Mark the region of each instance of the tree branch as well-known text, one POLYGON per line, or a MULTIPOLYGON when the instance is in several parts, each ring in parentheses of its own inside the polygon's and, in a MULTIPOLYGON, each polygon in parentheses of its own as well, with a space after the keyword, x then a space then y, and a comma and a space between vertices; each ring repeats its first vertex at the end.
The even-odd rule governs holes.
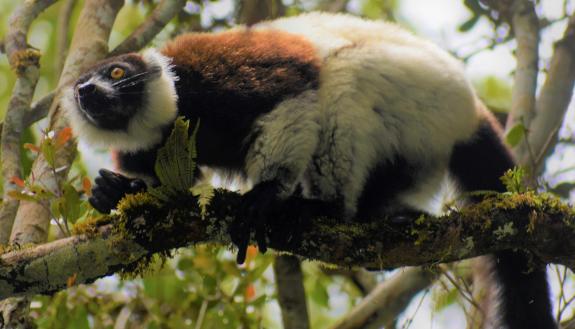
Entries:
MULTIPOLYGON (((544 262, 555 262, 575 269, 575 215, 572 210, 555 199, 546 195, 538 196, 528 193, 508 196, 495 196, 444 217, 436 218, 423 215, 413 222, 400 224, 384 220, 370 221, 366 223, 347 223, 324 217, 325 213, 308 205, 306 200, 289 200, 312 216, 313 220, 307 220, 305 226, 297 228, 301 234, 290 239, 289 243, 272 239, 269 244, 273 249, 289 252, 307 258, 348 267, 353 266, 381 269, 449 262, 512 248, 528 250, 544 262)), ((48 293, 65 288, 67 278, 74 276, 76 284, 93 281, 98 278, 133 266, 137 260, 157 253, 197 243, 210 242, 230 244, 228 229, 238 207, 241 196, 233 192, 217 190, 205 217, 201 216, 194 197, 183 195, 162 206, 148 194, 130 195, 123 200, 121 214, 110 218, 111 224, 89 229, 90 234, 83 234, 25 250, 10 252, 0 256, 0 298, 22 294, 48 293)), ((280 226, 275 230, 286 230, 280 226)))
POLYGON ((540 172, 543 168, 544 160, 547 155, 555 146, 557 142, 557 135, 570 102, 572 98, 575 79, 575 12, 570 18, 566 29, 562 38, 556 42, 554 52, 551 58, 545 81, 542 87, 536 103, 536 115, 529 127, 529 142, 535 154, 538 167, 536 172, 540 172))
POLYGON ((23 118, 30 109, 30 105, 39 76, 39 65, 40 53, 27 45, 27 33, 34 19, 43 11, 55 2, 55 0, 45 0, 43 1, 27 1, 20 5, 10 17, 9 29, 5 41, 5 49, 11 66, 17 74, 17 78, 4 120, 4 124, 2 128, 0 151, 2 155, 1 168, 3 180, 3 201, 0 211, 0 244, 8 243, 19 202, 10 197, 9 193, 17 189, 16 185, 12 181, 13 177, 21 178, 20 157, 20 139, 24 129, 23 118))
POLYGON ((113 56, 124 53, 138 51, 149 43, 168 23, 172 18, 176 16, 186 3, 186 0, 162 0, 156 7, 150 16, 127 38, 110 53, 110 56, 113 56))
MULTIPOLYGON (((75 32, 70 49, 70 54, 66 59, 62 73, 58 83, 59 87, 70 83, 88 66, 103 58, 108 52, 107 44, 109 35, 116 16, 123 4, 123 0, 91 0, 85 2, 75 32)), ((27 243, 37 243, 46 239, 50 218, 50 213, 48 205, 42 202, 22 201, 18 208, 10 238, 11 242, 22 244, 27 243)), ((65 168, 56 175, 53 169, 41 155, 33 163, 31 176, 36 184, 42 185, 46 189, 58 194, 59 186, 58 180, 66 176, 76 153, 76 144, 70 140, 65 147, 58 148, 55 157, 56 168, 65 168)), ((59 106, 59 98, 57 94, 51 108, 49 131, 59 131, 68 125, 61 112, 59 106)))
POLYGON ((528 124, 534 115, 535 107, 535 96, 537 84, 538 66, 538 60, 539 32, 538 21, 533 2, 526 0, 515 0, 510 8, 511 14, 510 21, 515 37, 517 44, 516 53, 517 63, 514 76, 511 111, 507 121, 507 127, 511 128, 518 123, 528 124))
POLYGON ((291 255, 278 255, 274 261, 273 267, 276 280, 276 284, 279 304, 281 309, 283 327, 287 329, 295 328, 302 329, 310 328, 310 325, 307 308, 306 297, 303 284, 303 274, 301 268, 301 263, 299 259, 291 255))
MULTIPOLYGON (((17 7, 10 17, 9 24, 9 30, 6 37, 6 51, 11 67, 17 73, 17 78, 5 117, 1 135, 1 150, 2 158, 1 165, 4 188, 3 193, 3 202, 0 208, 0 244, 5 244, 9 242, 12 230, 16 220, 17 211, 20 204, 18 200, 10 198, 10 193, 15 191, 19 188, 13 183, 13 178, 21 179, 22 174, 20 160, 20 141, 25 128, 24 119, 26 113, 30 112, 30 106, 40 74, 39 69, 40 51, 28 46, 27 37, 30 26, 40 13, 53 4, 56 0, 40 0, 38 1, 27 1, 17 7)), ((27 298, 6 299, 0 302, 0 319, 3 326, 12 327, 16 324, 20 326, 29 326, 31 321, 28 316, 29 304, 27 298)))
POLYGON ((371 317, 377 313, 377 324, 372 327, 383 327, 387 328, 407 306, 414 296, 422 290, 428 287, 438 276, 437 272, 427 268, 417 267, 412 267, 402 271, 378 285, 372 292, 357 305, 353 309, 346 317, 331 328, 336 329, 342 329, 363 328, 371 317))
POLYGON ((56 53, 57 55, 55 63, 56 72, 61 73, 63 66, 66 56, 68 48, 68 35, 70 24, 70 19, 73 12, 74 6, 77 2, 76 0, 66 0, 60 9, 59 16, 57 23, 56 44, 56 53))

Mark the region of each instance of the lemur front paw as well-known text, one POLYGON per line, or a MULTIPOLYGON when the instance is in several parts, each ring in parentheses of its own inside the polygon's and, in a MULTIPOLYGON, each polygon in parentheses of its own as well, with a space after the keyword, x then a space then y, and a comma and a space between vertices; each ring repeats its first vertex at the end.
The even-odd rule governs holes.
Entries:
POLYGON ((265 253, 267 249, 267 238, 269 231, 271 221, 275 220, 284 201, 279 198, 280 185, 277 182, 271 181, 256 184, 250 191, 243 195, 238 215, 230 229, 230 235, 233 243, 238 247, 237 262, 240 264, 245 261, 246 253, 252 231, 255 232, 255 237, 260 252, 265 253))
POLYGON ((99 176, 95 179, 95 183, 92 189, 92 195, 89 199, 90 204, 97 210, 102 213, 106 214, 110 213, 112 209, 115 209, 118 202, 127 194, 131 194, 147 190, 146 189, 146 184, 143 180, 135 178, 129 178, 123 175, 104 169, 99 169, 99 176))

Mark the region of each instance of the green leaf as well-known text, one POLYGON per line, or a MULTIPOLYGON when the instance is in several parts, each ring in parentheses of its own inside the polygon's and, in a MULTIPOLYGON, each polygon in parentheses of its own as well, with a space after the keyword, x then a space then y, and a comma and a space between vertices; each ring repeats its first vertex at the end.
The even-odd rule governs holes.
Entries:
POLYGON ((195 139, 199 124, 197 124, 191 136, 189 136, 189 121, 179 117, 175 121, 173 130, 163 147, 159 149, 155 165, 155 172, 160 181, 162 188, 158 189, 152 189, 150 193, 164 199, 187 190, 194 184, 194 175, 196 168, 195 160, 197 155, 195 139))
POLYGON ((71 314, 71 318, 69 322, 68 323, 68 328, 71 329, 90 329, 90 327, 88 319, 88 313, 85 307, 84 308, 83 306, 78 308, 71 314))
POLYGON ((457 289, 454 288, 447 291, 445 290, 438 290, 432 295, 433 305, 433 311, 438 312, 453 304, 457 299, 459 292, 457 289))
POLYGON ((526 128, 522 123, 518 123, 510 129, 507 133, 505 139, 506 137, 506 142, 512 147, 514 147, 518 145, 524 137, 526 133, 526 128))
POLYGON ((81 206, 80 196, 77 190, 73 186, 69 184, 65 184, 64 189, 64 216, 67 221, 73 224, 77 221, 81 214, 81 209, 80 204, 81 206))
POLYGON ((327 308, 329 307, 329 296, 326 287, 318 281, 314 285, 310 296, 313 301, 320 306, 327 308))
POLYGON ((479 20, 479 18, 482 16, 476 15, 475 15, 461 25, 458 28, 460 32, 466 32, 472 29, 479 20))
POLYGON ((194 196, 198 197, 198 204, 200 208, 202 217, 203 219, 207 212, 207 207, 209 204, 215 193, 214 187, 207 183, 200 183, 190 188, 190 190, 194 196))
POLYGON ((55 166, 55 148, 53 144, 52 139, 48 138, 45 138, 42 143, 41 146, 41 151, 46 161, 49 165, 50 167, 54 168, 55 166))
POLYGON ((58 198, 50 202, 50 208, 51 214, 54 218, 58 219, 58 218, 62 217, 62 210, 63 206, 62 205, 64 201, 63 202, 63 198, 58 198))
POLYGON ((507 81, 495 76, 488 76, 473 83, 479 96, 486 105, 492 110, 500 112, 508 112, 511 106, 512 92, 512 85, 507 81))
POLYGON ((509 170, 505 172, 505 173, 500 179, 505 186, 507 191, 515 193, 522 193, 527 191, 526 183, 524 184, 526 173, 525 169, 522 167, 516 167, 509 170))

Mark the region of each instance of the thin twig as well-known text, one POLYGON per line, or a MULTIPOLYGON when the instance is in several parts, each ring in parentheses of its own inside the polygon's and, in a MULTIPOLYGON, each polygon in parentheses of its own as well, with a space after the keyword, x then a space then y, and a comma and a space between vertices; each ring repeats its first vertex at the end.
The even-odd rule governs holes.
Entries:
POLYGON ((56 46, 56 55, 57 53, 55 64, 56 72, 61 72, 66 56, 68 48, 68 34, 71 16, 73 12, 74 6, 77 1, 75 0, 66 0, 62 5, 59 12, 57 23, 56 46))
POLYGON ((110 57, 124 53, 138 51, 149 43, 168 23, 168 22, 180 12, 186 3, 186 0, 162 0, 156 7, 148 18, 138 28, 110 53, 110 57))

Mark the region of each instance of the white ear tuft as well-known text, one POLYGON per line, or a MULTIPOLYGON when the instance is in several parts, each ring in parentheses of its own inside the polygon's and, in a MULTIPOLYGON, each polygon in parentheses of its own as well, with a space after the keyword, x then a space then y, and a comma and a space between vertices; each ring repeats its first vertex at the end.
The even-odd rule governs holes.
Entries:
POLYGON ((153 48, 149 48, 143 51, 142 56, 145 62, 149 65, 160 67, 162 72, 166 74, 173 81, 177 81, 178 78, 173 71, 172 59, 160 53, 157 49, 153 48))

